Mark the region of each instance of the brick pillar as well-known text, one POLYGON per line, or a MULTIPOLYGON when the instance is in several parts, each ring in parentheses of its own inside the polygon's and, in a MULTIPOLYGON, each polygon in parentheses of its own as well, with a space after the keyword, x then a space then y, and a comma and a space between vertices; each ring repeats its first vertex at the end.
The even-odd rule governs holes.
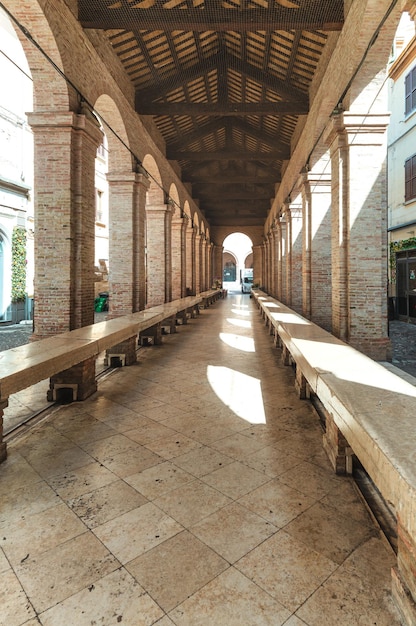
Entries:
POLYGON ((272 262, 271 258, 272 236, 271 231, 269 231, 266 236, 265 247, 266 261, 265 284, 266 290, 268 294, 272 294, 272 284, 271 280, 272 274, 272 262))
POLYGON ((285 228, 282 232, 284 233, 285 239, 284 273, 283 278, 285 297, 284 303, 292 307, 292 216, 289 201, 287 201, 284 206, 284 218, 285 228))
POLYGON ((316 170, 303 173, 302 178, 303 250, 303 287, 302 314, 309 319, 329 331, 332 329, 332 318, 331 237, 331 176, 328 163, 324 172, 321 168, 325 164, 321 163, 316 170))
POLYGON ((279 218, 276 222, 276 241, 277 245, 276 262, 277 284, 277 291, 276 296, 278 300, 282 301, 284 292, 283 287, 283 252, 282 229, 282 224, 279 218))
POLYGON ((290 207, 291 221, 290 219, 291 227, 290 239, 291 253, 291 266, 290 281, 291 303, 292 308, 300 314, 302 311, 302 233, 303 229, 301 197, 296 202, 292 202, 290 207))
POLYGON ((197 294, 201 292, 201 236, 198 232, 195 235, 195 288, 197 294))
POLYGON ((207 245, 206 264, 206 279, 207 289, 210 289, 213 285, 212 259, 213 249, 213 244, 209 241, 207 245))
POLYGON ((207 268, 207 241, 204 233, 201 237, 201 291, 207 290, 207 272, 206 274, 207 268))
POLYGON ((133 172, 124 173, 109 173, 107 177, 109 184, 109 269, 110 310, 109 317, 117 317, 145 309, 146 280, 145 271, 145 213, 146 193, 150 185, 149 181, 145 175, 133 172))
POLYGON ((172 206, 169 204, 162 204, 158 205, 146 205, 146 233, 147 255, 147 307, 158 305, 171 300, 171 222, 172 206))
POLYGON ((185 215, 181 216, 176 210, 172 217, 172 299, 175 300, 184 297, 186 294, 186 230, 188 219, 185 215))
POLYGON ((375 360, 390 360, 390 342, 388 336, 387 290, 387 216, 386 193, 386 131, 389 115, 343 113, 334 115, 331 121, 327 140, 330 146, 332 178, 332 332, 336 335, 375 360))
MULTIPOLYGON (((196 230, 191 220, 187 223, 186 234, 186 285, 187 291, 189 290, 192 295, 196 295, 196 266, 195 243, 196 230)), ((221 260, 221 267, 222 265, 222 258, 221 260)))
POLYGON ((102 140, 102 134, 97 119, 84 107, 81 113, 51 111, 39 113, 29 113, 28 118, 34 134, 35 192, 34 196, 36 231, 35 243, 34 312, 34 339, 38 339, 91 324, 94 320, 95 168, 96 151, 102 140))
POLYGON ((213 244, 212 255, 213 281, 219 280, 222 286, 223 280, 223 247, 213 244))
POLYGON ((264 289, 262 290, 266 289, 267 277, 267 270, 268 266, 267 261, 267 245, 265 237, 264 236, 264 240, 262 244, 262 274, 261 287, 264 289))
POLYGON ((263 244, 259 245, 253 245, 253 285, 263 285, 263 244))
POLYGON ((279 278, 279 298, 277 298, 287 305, 287 234, 286 213, 285 209, 278 223, 278 226, 280 233, 279 239, 280 243, 280 254, 278 270, 279 278))
POLYGON ((268 279, 269 285, 268 292, 271 296, 276 297, 277 278, 276 265, 276 228, 274 219, 270 229, 269 236, 269 244, 268 248, 269 256, 268 279))

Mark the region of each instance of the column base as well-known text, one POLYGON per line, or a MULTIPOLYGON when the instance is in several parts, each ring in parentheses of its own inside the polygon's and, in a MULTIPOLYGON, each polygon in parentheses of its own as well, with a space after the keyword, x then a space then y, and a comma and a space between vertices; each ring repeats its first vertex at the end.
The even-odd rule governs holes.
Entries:
POLYGON ((392 350, 390 338, 363 338, 357 337, 355 338, 350 338, 349 345, 376 361, 386 361, 390 362, 392 358, 392 350))

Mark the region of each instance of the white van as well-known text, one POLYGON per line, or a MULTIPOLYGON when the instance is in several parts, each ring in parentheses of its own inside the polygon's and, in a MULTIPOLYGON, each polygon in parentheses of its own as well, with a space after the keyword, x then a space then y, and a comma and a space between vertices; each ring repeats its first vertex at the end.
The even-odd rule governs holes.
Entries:
POLYGON ((250 293, 253 283, 253 269, 251 268, 246 268, 240 271, 240 277, 241 289, 242 293, 250 293))

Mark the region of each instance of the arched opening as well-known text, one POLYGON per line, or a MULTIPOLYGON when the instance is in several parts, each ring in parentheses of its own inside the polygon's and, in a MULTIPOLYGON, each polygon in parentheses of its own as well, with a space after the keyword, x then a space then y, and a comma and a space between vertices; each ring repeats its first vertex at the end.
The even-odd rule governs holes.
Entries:
POLYGON ((249 292, 253 279, 253 265, 252 240, 245 234, 239 232, 228 235, 224 240, 223 247, 223 278, 225 286, 228 290, 235 291, 249 292))

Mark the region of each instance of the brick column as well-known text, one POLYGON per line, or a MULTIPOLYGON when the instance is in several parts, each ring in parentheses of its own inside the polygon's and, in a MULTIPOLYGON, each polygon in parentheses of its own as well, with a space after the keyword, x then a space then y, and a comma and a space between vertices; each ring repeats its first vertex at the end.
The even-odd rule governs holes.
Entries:
POLYGON ((201 236, 198 232, 195 235, 195 288, 197 294, 201 292, 201 236))
POLYGON ((222 286, 223 280, 223 247, 213 244, 212 256, 213 260, 212 264, 213 266, 213 280, 219 280, 222 286))
POLYGON ((146 205, 146 233, 147 255, 147 307, 158 305, 170 301, 172 292, 171 283, 171 223, 172 207, 169 203, 159 205, 146 205))
POLYGON ((97 119, 84 107, 81 114, 70 112, 55 112, 29 113, 28 118, 34 134, 35 192, 34 197, 36 228, 35 246, 34 309, 34 339, 39 339, 94 323, 95 161, 96 151, 102 140, 102 134, 97 119))
POLYGON ((290 222, 291 226, 290 237, 291 260, 290 283, 291 305, 293 309, 299 313, 303 312, 302 311, 302 235, 303 227, 301 197, 296 202, 292 202, 290 206, 290 222))
POLYGON ((186 215, 181 215, 176 210, 172 217, 172 300, 183 298, 186 294, 186 231, 188 219, 186 215))
POLYGON ((279 229, 278 224, 276 220, 274 220, 271 228, 270 251, 271 273, 271 281, 270 292, 273 297, 277 298, 277 295, 279 287, 278 264, 280 243, 279 240, 279 229))
POLYGON ((210 289, 213 284, 212 260, 213 248, 213 244, 209 241, 207 245, 206 266, 206 279, 207 289, 210 289))
POLYGON ((272 261, 271 257, 272 239, 272 234, 270 230, 266 235, 265 248, 266 260, 265 283, 266 290, 268 294, 272 294, 272 261))
POLYGON ((256 285, 256 284, 261 285, 263 284, 263 244, 259 245, 253 245, 253 284, 256 285))
POLYGON ((309 319, 329 331, 332 329, 332 320, 331 235, 331 177, 329 163, 324 171, 319 168, 313 171, 303 173, 301 187, 302 193, 303 237, 303 285, 302 314, 309 319))
POLYGON ((204 233, 201 237, 201 291, 207 290, 207 241, 204 233))
POLYGON ((150 185, 149 181, 145 175, 133 172, 124 173, 109 173, 107 177, 109 184, 109 263, 110 317, 122 316, 145 308, 145 292, 146 288, 145 263, 145 213, 146 193, 150 185))
POLYGON ((264 290, 266 288, 267 276, 267 245, 265 237, 264 238, 262 245, 262 275, 261 286, 264 290))
POLYGON ((276 296, 278 300, 282 301, 284 291, 283 288, 283 252, 282 229, 282 224, 280 219, 278 219, 275 224, 276 230, 276 266, 275 271, 277 275, 277 289, 276 296))
MULTIPOLYGON (((196 295, 196 264, 195 243, 196 229, 190 220, 187 225, 186 232, 186 287, 192 295, 196 295)), ((222 258, 221 261, 222 264, 222 258)))
POLYGON ((331 153, 332 191, 332 332, 336 335, 375 360, 390 360, 390 342, 388 336, 387 291, 387 215, 386 192, 386 131, 388 123, 388 115, 342 113, 332 117, 327 138, 331 153))

